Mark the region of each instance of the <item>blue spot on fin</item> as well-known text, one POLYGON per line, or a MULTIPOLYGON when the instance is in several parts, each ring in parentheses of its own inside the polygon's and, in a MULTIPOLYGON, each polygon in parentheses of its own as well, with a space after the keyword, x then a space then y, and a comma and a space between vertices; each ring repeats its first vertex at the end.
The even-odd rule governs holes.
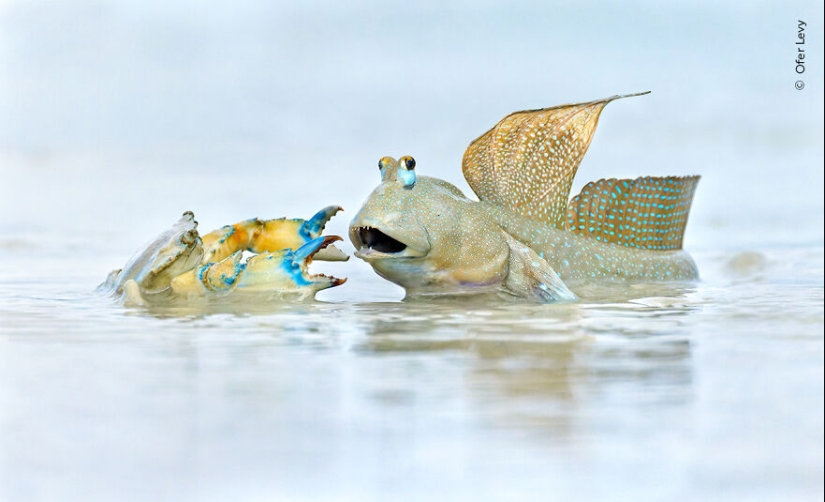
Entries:
POLYGON ((684 233, 695 189, 700 177, 696 176, 672 177, 639 177, 634 180, 610 178, 589 183, 568 203, 566 230, 604 242, 642 249, 667 251, 681 248, 684 233), (650 203, 649 199, 668 200, 670 204, 650 203), (640 237, 644 234, 655 234, 655 237, 640 237), (599 194, 610 195, 600 199, 599 194))

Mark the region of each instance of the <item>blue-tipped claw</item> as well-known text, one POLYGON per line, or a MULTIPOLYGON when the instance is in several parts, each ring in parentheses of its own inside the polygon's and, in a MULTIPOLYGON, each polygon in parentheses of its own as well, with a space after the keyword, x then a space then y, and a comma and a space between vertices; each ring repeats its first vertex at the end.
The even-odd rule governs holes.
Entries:
POLYGON ((302 261, 314 255, 318 251, 331 243, 342 239, 337 236, 326 236, 322 237, 319 237, 309 241, 293 252, 293 260, 298 261, 302 261))
POLYGON ((340 236, 324 236, 313 239, 291 253, 289 250, 284 258, 283 266, 298 286, 305 286, 320 282, 330 282, 324 287, 331 287, 339 285, 347 280, 326 276, 322 274, 311 275, 307 273, 307 267, 317 253, 334 242, 342 240, 340 236))
POLYGON ((306 239, 314 239, 320 235, 328 221, 338 212, 344 210, 339 206, 329 206, 320 210, 311 218, 303 223, 300 228, 299 231, 302 237, 306 239))

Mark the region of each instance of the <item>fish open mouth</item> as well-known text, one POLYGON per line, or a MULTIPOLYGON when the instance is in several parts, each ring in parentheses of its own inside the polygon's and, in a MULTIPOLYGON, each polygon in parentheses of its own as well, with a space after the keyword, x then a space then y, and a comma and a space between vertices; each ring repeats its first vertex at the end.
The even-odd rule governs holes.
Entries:
POLYGON ((399 253, 407 249, 407 245, 395 239, 376 228, 372 227, 356 227, 355 234, 360 242, 362 248, 368 248, 381 253, 392 254, 399 253))

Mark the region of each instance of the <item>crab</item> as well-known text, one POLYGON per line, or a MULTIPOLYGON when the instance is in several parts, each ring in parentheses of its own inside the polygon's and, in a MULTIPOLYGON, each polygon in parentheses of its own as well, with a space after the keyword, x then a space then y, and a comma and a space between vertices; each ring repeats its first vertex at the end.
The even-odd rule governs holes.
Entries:
POLYGON ((308 220, 283 218, 267 220, 251 219, 228 225, 202 236, 198 232, 193 212, 188 211, 169 229, 162 233, 132 257, 123 268, 112 271, 99 289, 121 298, 127 303, 141 305, 176 297, 218 297, 235 292, 265 293, 292 296, 302 299, 314 296, 316 292, 343 284, 347 279, 308 273, 308 266, 314 259, 329 261, 346 261, 349 257, 331 244, 342 239, 338 236, 321 236, 325 225, 341 208, 337 206, 327 206, 308 220))

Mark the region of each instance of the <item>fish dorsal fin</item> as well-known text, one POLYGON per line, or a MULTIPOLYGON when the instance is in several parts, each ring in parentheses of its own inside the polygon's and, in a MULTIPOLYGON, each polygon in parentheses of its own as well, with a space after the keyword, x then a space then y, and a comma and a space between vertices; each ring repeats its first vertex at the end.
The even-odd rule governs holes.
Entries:
POLYGON ((617 244, 635 248, 660 251, 681 249, 683 236, 695 189, 700 177, 696 176, 681 177, 641 177, 634 179, 605 179, 589 183, 568 203, 566 229, 579 234, 591 237, 601 242, 617 244))
POLYGON ((563 228, 571 184, 581 161, 589 146, 601 112, 608 102, 621 98, 640 95, 648 92, 623 96, 613 96, 605 99, 584 103, 564 105, 544 109, 521 111, 508 115, 490 130, 470 144, 463 157, 463 172, 466 180, 480 200, 490 202, 530 218, 546 222, 558 228, 563 228))

